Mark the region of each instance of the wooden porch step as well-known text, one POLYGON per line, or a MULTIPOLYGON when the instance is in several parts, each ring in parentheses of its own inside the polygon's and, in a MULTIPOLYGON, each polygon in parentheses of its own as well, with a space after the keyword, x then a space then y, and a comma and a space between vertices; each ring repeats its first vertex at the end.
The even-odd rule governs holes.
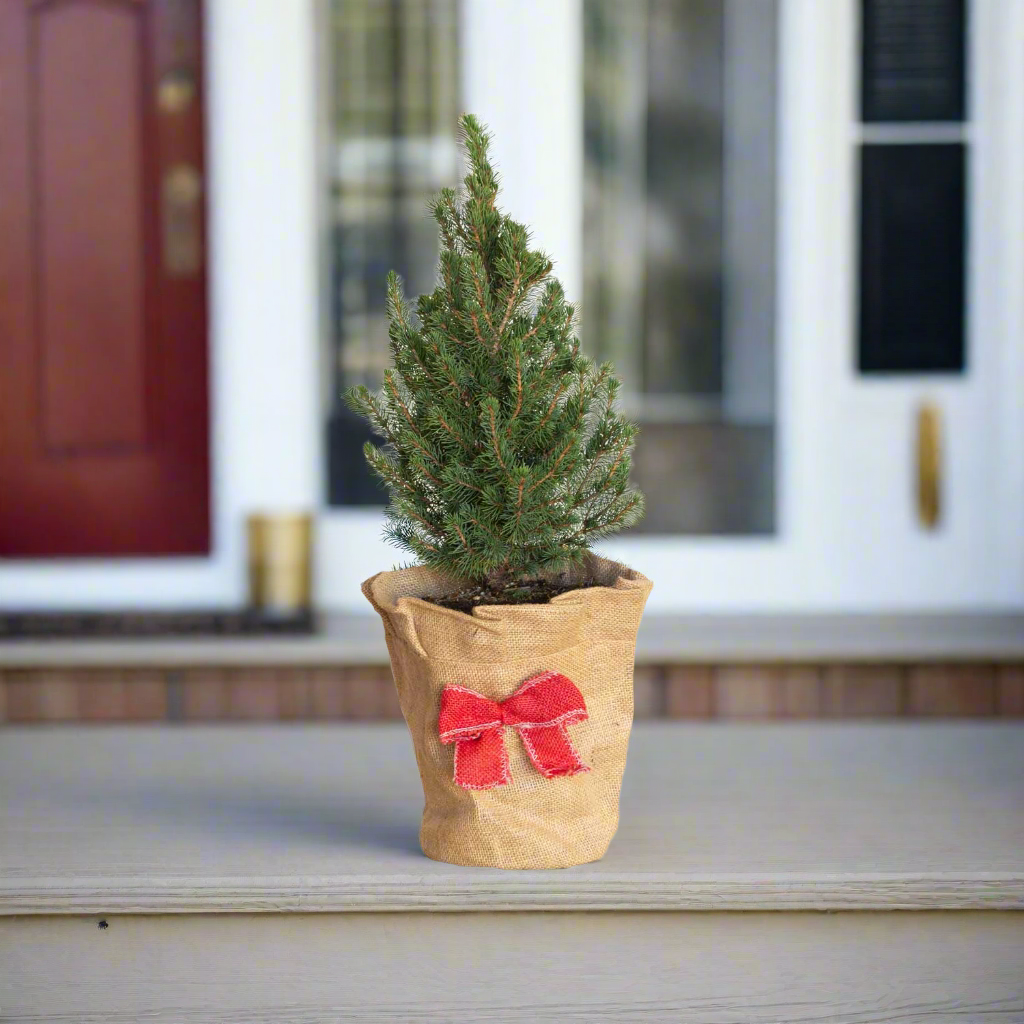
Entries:
POLYGON ((643 723, 634 729, 618 834, 604 861, 558 872, 520 872, 460 868, 427 860, 418 850, 419 780, 405 727, 386 724, 249 727, 7 729, 0 740, 0 1020, 131 1020, 154 1014, 181 1021, 389 1019, 395 1020, 906 1021, 1024 1020, 1024 726, 1009 723, 867 724, 809 722, 750 725, 643 723))

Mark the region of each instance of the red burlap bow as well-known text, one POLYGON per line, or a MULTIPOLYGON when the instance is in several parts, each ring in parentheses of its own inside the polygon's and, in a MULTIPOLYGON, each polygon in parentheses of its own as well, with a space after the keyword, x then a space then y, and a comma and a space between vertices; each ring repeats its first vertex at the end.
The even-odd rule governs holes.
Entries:
POLYGON ((547 778, 589 771, 568 737, 567 726, 588 718, 582 694, 572 681, 560 673, 549 671, 528 679, 512 696, 499 703, 461 686, 446 686, 442 694, 439 725, 441 743, 455 743, 455 782, 466 789, 489 789, 511 782, 508 753, 503 739, 503 727, 508 726, 517 730, 534 766, 547 778))

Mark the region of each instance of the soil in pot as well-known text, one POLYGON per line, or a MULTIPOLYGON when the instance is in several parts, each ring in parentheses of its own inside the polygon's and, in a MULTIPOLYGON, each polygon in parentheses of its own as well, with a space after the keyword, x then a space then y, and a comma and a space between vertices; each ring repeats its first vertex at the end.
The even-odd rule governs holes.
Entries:
POLYGON ((598 581, 589 577, 580 581, 562 582, 540 578, 513 582, 501 587, 486 585, 470 584, 452 594, 422 598, 430 603, 471 614, 476 606, 487 605, 545 604, 554 597, 567 592, 603 585, 598 581))

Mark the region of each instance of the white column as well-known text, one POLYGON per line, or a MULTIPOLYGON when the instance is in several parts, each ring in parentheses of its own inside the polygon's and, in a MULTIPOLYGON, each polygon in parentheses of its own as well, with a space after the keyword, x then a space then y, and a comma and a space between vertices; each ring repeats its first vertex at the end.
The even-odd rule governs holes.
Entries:
POLYGON ((461 40, 463 109, 486 123, 495 135, 492 151, 502 186, 499 202, 503 209, 532 230, 534 243, 555 259, 555 271, 572 302, 582 300, 582 180, 583 158, 582 107, 582 0, 464 0, 461 40))
POLYGON ((228 453, 218 473, 231 487, 242 509, 256 506, 310 508, 318 503, 321 490, 318 391, 318 306, 316 131, 317 109, 313 3, 308 0, 215 0, 211 6, 212 82, 209 127, 217 201, 213 213, 215 259, 222 272, 216 275, 213 308, 220 371, 228 376, 221 390, 225 405, 215 413, 228 453))

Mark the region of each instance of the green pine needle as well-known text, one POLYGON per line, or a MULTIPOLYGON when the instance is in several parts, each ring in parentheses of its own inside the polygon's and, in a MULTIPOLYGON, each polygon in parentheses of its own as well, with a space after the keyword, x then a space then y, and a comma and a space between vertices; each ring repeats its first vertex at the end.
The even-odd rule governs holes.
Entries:
POLYGON ((566 299, 546 254, 529 248, 529 230, 497 209, 498 179, 488 159, 489 134, 475 118, 467 113, 460 121, 460 135, 470 164, 462 193, 444 188, 430 207, 441 234, 438 285, 409 309, 396 273, 388 274, 387 308, 393 365, 376 394, 359 387, 346 392, 347 405, 370 422, 385 444, 365 446, 366 460, 390 491, 384 536, 431 568, 481 584, 506 585, 579 564, 593 542, 637 522, 643 516, 644 496, 629 485, 631 454, 638 429, 614 407, 619 383, 610 364, 597 365, 581 353, 575 332, 576 310, 566 299))

